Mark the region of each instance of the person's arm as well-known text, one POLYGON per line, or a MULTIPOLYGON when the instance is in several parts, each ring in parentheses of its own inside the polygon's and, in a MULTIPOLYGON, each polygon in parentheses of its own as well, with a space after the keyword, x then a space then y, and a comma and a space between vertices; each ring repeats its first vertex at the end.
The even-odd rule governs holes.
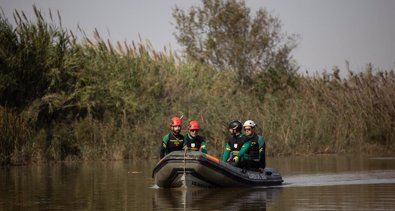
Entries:
POLYGON ((169 140, 169 135, 165 135, 162 140, 161 148, 160 153, 160 159, 162 159, 166 154, 167 148, 167 144, 169 140))
POLYGON ((252 141, 248 141, 244 143, 240 151, 238 152, 237 157, 239 157, 239 158, 243 156, 248 149, 250 148, 251 142, 252 141))
POLYGON ((188 144, 188 134, 186 134, 185 136, 184 134, 183 143, 183 148, 185 151, 186 147, 189 151, 188 145, 187 142, 188 144))
POLYGON ((260 146, 259 151, 259 160, 260 166, 261 168, 265 168, 265 147, 266 149, 265 138, 263 136, 259 136, 259 137, 258 141, 260 146))
POLYGON ((265 140, 264 136, 259 135, 258 138, 258 143, 260 148, 264 146, 265 142, 265 140))
POLYGON ((182 149, 186 149, 183 147, 187 146, 187 140, 186 142, 187 137, 187 133, 185 136, 181 135, 183 137, 179 140, 182 140, 182 147, 183 145, 182 149))
POLYGON ((223 154, 222 161, 227 162, 228 159, 231 151, 231 149, 228 143, 227 143, 223 154))
POLYGON ((205 153, 206 155, 207 153, 206 142, 203 140, 202 140, 200 148, 201 152, 205 153))

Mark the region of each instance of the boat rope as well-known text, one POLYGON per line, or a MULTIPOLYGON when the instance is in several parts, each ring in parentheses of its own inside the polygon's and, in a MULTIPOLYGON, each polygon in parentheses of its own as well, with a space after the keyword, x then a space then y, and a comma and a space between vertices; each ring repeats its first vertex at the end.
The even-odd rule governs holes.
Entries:
POLYGON ((183 179, 183 187, 186 187, 186 159, 188 148, 187 146, 184 146, 184 160, 183 173, 183 177, 182 175, 183 179))

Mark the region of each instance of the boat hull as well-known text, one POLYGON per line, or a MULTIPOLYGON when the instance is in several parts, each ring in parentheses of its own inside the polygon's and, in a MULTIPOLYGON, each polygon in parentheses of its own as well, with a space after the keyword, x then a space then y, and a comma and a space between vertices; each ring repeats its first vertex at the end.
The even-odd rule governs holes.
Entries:
POLYGON ((221 161, 217 158, 200 152, 190 151, 186 152, 182 151, 176 151, 171 153, 158 162, 153 171, 153 176, 157 185, 164 188, 180 187, 184 186, 189 187, 243 187, 266 186, 272 186, 281 185, 283 181, 281 175, 275 170, 271 168, 265 168, 263 172, 249 171, 241 169, 221 161))

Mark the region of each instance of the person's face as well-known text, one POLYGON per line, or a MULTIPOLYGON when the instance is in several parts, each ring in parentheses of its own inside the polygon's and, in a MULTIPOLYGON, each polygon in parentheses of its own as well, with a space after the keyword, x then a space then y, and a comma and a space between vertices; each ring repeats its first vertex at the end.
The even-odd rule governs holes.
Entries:
POLYGON ((231 128, 230 130, 229 128, 229 133, 232 135, 236 135, 237 132, 236 129, 231 128))
POLYGON ((181 126, 172 126, 171 129, 173 132, 173 133, 178 134, 181 132, 181 126))
POLYGON ((199 130, 195 129, 191 129, 193 130, 189 130, 189 132, 192 137, 196 137, 198 134, 199 130))
POLYGON ((245 135, 248 136, 252 136, 254 133, 254 128, 250 127, 244 127, 245 135))

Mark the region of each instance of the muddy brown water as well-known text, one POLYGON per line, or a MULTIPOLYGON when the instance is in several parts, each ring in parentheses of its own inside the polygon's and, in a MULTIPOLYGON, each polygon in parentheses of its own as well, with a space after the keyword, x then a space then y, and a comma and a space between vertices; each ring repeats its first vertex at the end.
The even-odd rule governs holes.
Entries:
POLYGON ((207 189, 197 188, 163 189, 156 187, 151 176, 156 160, 104 162, 96 162, 44 164, 37 164, 25 166, 0 167, 0 210, 151 210, 395 210, 395 157, 352 155, 347 156, 339 155, 321 155, 317 156, 274 158, 267 158, 268 166, 275 168, 283 175, 284 184, 278 187, 262 188, 229 188, 207 189))

